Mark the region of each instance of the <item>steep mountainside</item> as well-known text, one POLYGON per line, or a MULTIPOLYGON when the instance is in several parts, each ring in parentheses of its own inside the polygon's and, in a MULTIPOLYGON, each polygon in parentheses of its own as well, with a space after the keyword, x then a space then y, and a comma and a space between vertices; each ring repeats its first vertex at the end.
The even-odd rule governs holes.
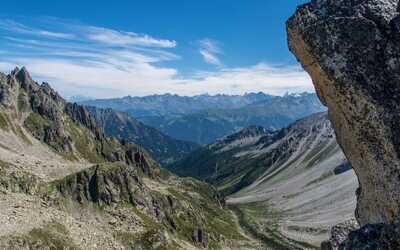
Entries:
POLYGON ((400 209, 400 98, 400 6, 398 0, 326 1, 315 1, 299 7, 287 23, 287 28, 290 48, 311 76, 321 101, 328 107, 333 126, 338 134, 338 141, 354 167, 360 182, 360 187, 357 193, 358 198, 356 215, 360 224, 366 226, 357 232, 350 234, 350 239, 342 245, 342 249, 399 249, 400 243, 399 223, 400 209))
POLYGON ((169 164, 181 159, 199 147, 194 143, 174 139, 166 135, 151 127, 147 126, 125 113, 112 110, 113 109, 102 109, 94 107, 86 107, 94 119, 97 125, 102 128, 107 136, 115 137, 121 141, 124 140, 128 142, 137 144, 146 149, 155 160, 163 165, 169 164))
POLYGON ((195 180, 178 178, 159 168, 155 162, 139 147, 133 144, 121 143, 115 139, 105 137, 102 131, 97 128, 88 111, 84 107, 66 102, 46 83, 40 85, 33 81, 26 70, 17 68, 9 75, 0 74, 0 224, 0 249, 202 249, 206 248, 213 249, 253 249, 257 247, 237 229, 235 220, 231 213, 221 208, 218 196, 212 188, 195 180))
POLYGON ((279 129, 288 125, 296 120, 317 112, 326 110, 320 103, 316 95, 306 93, 294 95, 278 96, 270 96, 260 93, 258 94, 250 94, 242 96, 206 96, 184 97, 167 95, 168 99, 164 96, 154 96, 141 99, 132 97, 128 98, 105 100, 99 100, 87 103, 102 107, 108 105, 112 108, 124 110, 139 120, 148 125, 153 127, 174 138, 186 141, 190 141, 204 145, 249 126, 254 125, 262 126, 271 129, 279 129), (133 110, 128 108, 131 105, 138 104, 137 109, 144 109, 143 104, 137 100, 149 100, 154 100, 149 105, 154 110, 150 112, 133 110), (124 106, 121 103, 129 103, 124 106))
MULTIPOLYGON (((213 184, 226 195, 234 194, 228 197, 227 203, 247 209, 245 205, 257 204, 257 210, 270 208, 276 211, 279 215, 277 230, 287 238, 302 242, 307 242, 317 246, 324 240, 328 238, 328 232, 331 226, 352 218, 355 205, 355 191, 357 187, 357 180, 338 145, 326 113, 320 113, 298 121, 287 128, 273 132, 268 131, 260 127, 251 127, 227 137, 196 151, 183 160, 170 166, 169 169, 183 176, 193 176, 213 184)), ((262 216, 256 220, 267 219, 262 216)))
MULTIPOLYGON (((235 192, 247 185, 244 183, 247 175, 251 175, 258 166, 255 162, 260 162, 256 157, 253 162, 250 162, 248 157, 241 159, 236 155, 256 148, 261 138, 268 138, 272 137, 278 132, 269 132, 262 127, 252 126, 236 133, 219 140, 214 143, 197 150, 182 160, 173 164, 167 166, 168 169, 177 174, 183 176, 191 176, 211 183, 217 187, 226 194, 230 194, 235 192)), ((254 179, 248 181, 251 183, 254 179)))

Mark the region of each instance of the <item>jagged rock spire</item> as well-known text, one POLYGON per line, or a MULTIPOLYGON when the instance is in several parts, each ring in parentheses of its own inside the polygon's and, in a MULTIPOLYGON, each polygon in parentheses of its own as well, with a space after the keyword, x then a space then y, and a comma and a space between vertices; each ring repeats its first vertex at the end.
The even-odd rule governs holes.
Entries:
POLYGON ((33 80, 30 74, 26 68, 27 67, 22 67, 20 70, 17 66, 11 73, 11 76, 15 77, 15 79, 22 85, 20 86, 26 90, 27 90, 31 88, 36 89, 39 87, 37 83, 33 80))

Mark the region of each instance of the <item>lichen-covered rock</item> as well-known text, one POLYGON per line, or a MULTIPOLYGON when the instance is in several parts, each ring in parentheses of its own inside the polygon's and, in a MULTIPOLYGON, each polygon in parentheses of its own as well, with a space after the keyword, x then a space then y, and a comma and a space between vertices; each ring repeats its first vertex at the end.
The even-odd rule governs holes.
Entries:
POLYGON ((287 23, 287 28, 290 48, 300 61, 305 69, 311 76, 317 92, 323 103, 328 106, 331 120, 337 134, 337 139, 358 176, 360 185, 356 216, 361 225, 372 223, 392 223, 399 212, 400 206, 400 69, 400 31, 397 26, 399 15, 397 10, 398 0, 314 0, 310 3, 300 6, 295 14, 287 23))
POLYGON ((351 219, 351 220, 346 221, 335 226, 331 229, 331 236, 329 240, 327 241, 322 242, 321 246, 321 250, 335 250, 339 249, 340 244, 342 244, 347 238, 350 232, 359 228, 359 226, 356 220, 355 219, 351 219))

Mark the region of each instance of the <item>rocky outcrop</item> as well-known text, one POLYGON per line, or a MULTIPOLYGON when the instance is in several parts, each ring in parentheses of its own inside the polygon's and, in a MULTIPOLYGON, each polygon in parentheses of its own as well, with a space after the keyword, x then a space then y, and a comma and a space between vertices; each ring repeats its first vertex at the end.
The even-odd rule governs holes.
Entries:
POLYGON ((357 217, 362 226, 368 223, 392 223, 400 209, 400 158, 400 98, 400 30, 396 26, 400 17, 397 11, 398 0, 366 0, 360 1, 334 0, 322 0, 309 3, 298 8, 297 12, 287 23, 290 50, 295 54, 312 78, 318 94, 323 103, 328 105, 331 122, 337 133, 337 138, 359 177, 360 187, 358 199, 357 217))
POLYGON ((28 117, 25 121, 25 125, 36 139, 43 141, 58 151, 68 152, 72 151, 72 142, 65 132, 63 114, 63 112, 66 102, 56 91, 52 89, 48 83, 39 84, 33 80, 25 67, 21 68, 15 68, 10 75, 2 78, 0 90, 0 103, 3 108, 13 111, 13 116, 28 117), (32 113, 35 116, 22 115, 32 113))
POLYGON ((75 103, 74 104, 68 103, 67 103, 65 107, 65 111, 73 121, 79 124, 83 125, 91 131, 99 138, 103 137, 101 129, 98 128, 95 123, 89 111, 84 107, 75 103))
POLYGON ((137 155, 135 163, 129 166, 122 163, 100 164, 73 174, 50 184, 49 192, 45 194, 46 199, 60 205, 67 199, 78 203, 84 207, 91 203, 97 205, 101 208, 116 206, 123 204, 131 205, 143 211, 151 218, 163 224, 175 234, 180 233, 186 234, 187 239, 192 241, 195 245, 200 245, 204 247, 208 246, 209 233, 202 228, 204 218, 198 216, 198 212, 193 207, 183 206, 184 200, 179 200, 175 197, 171 195, 160 195, 148 188, 141 178, 141 172, 139 166, 144 163, 142 158, 137 155))
POLYGON ((335 250, 339 249, 339 247, 347 238, 350 232, 359 228, 357 221, 355 219, 351 219, 351 220, 346 221, 335 226, 331 229, 331 235, 329 240, 327 241, 322 242, 321 246, 321 250, 335 250))
MULTIPOLYGON (((400 33, 398 0, 314 0, 310 3, 300 6, 287 23, 289 47, 312 78, 318 95, 323 103, 328 106, 330 118, 337 134, 337 138, 359 179, 360 187, 357 193, 358 197, 356 216, 362 226, 372 223, 393 223, 400 211, 400 82, 400 33)), ((384 234, 386 226, 367 226, 378 235, 384 234)), ((382 245, 380 249, 390 249, 382 245)))
POLYGON ((139 204, 143 205, 145 197, 149 193, 144 186, 138 175, 137 169, 121 164, 110 165, 104 164, 102 165, 98 165, 67 177, 62 180, 54 182, 54 185, 63 197, 67 197, 82 204, 89 202, 93 202, 102 205, 111 205, 112 203, 127 202, 135 205, 139 204))

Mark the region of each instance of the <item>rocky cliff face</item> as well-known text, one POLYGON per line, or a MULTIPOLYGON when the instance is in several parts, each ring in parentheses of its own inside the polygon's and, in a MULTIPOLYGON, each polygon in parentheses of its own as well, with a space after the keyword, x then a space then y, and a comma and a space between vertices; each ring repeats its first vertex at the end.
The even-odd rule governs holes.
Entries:
POLYGON ((290 48, 311 76, 320 99, 329 109, 330 118, 337 134, 338 141, 354 168, 359 179, 360 187, 357 193, 358 197, 356 216, 361 225, 372 223, 394 223, 400 208, 400 123, 400 29, 398 0, 314 0, 310 3, 299 7, 296 12, 287 22, 287 28, 290 48))
POLYGON ((153 158, 163 165, 170 164, 181 159, 199 147, 197 144, 193 143, 174 139, 151 127, 147 126, 126 113, 120 112, 110 109, 104 109, 93 107, 85 107, 85 109, 89 111, 91 116, 93 117, 98 127, 102 128, 107 136, 114 137, 121 141, 125 141, 139 145, 146 149, 153 158))

